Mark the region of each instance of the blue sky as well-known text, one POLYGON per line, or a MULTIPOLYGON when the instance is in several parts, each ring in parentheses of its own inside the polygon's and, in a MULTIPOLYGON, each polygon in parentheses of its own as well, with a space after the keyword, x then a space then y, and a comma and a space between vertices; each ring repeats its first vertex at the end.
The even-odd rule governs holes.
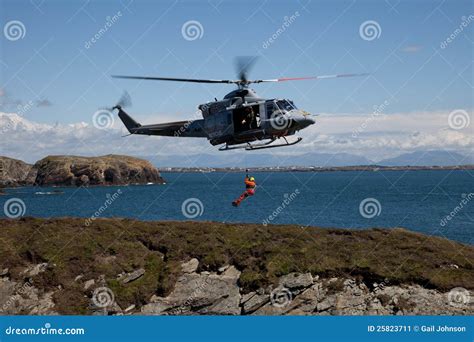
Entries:
MULTIPOLYGON (((223 96, 233 88, 229 85, 209 85, 111 79, 110 75, 117 74, 228 79, 236 77, 233 63, 236 56, 256 55, 260 57, 250 74, 251 79, 368 72, 369 77, 254 85, 261 96, 291 98, 301 108, 313 113, 332 115, 329 123, 323 116, 320 127, 313 126, 313 142, 324 133, 339 142, 343 134, 349 135, 378 106, 388 102, 382 112, 391 118, 368 133, 379 149, 373 154, 382 157, 385 146, 378 142, 388 139, 394 154, 419 148, 437 148, 432 140, 453 150, 472 150, 472 123, 465 131, 446 132, 447 114, 460 108, 472 116, 473 102, 473 51, 474 13, 472 1, 381 1, 165 1, 98 1, 0 0, 0 22, 2 29, 12 20, 21 21, 25 29, 21 39, 9 40, 4 31, 0 38, 0 112, 18 112, 18 104, 34 104, 20 114, 23 118, 37 123, 54 124, 91 123, 93 114, 101 107, 113 105, 126 89, 131 95, 134 104, 128 111, 144 123, 180 120, 192 117, 198 104, 223 96), (198 21, 202 28, 198 39, 186 40, 182 33, 183 25, 189 21, 198 21), (378 35, 372 40, 363 39, 359 30, 366 21, 376 22, 378 35), (107 23, 107 19, 120 12, 120 16, 95 43, 85 46, 107 23), (406 147, 407 136, 424 136, 424 140, 406 147), (397 126, 398 140, 389 140, 387 132, 397 126), (283 32, 277 32, 291 15, 294 19, 283 32), (455 33, 466 18, 471 18, 461 32, 455 33), (276 35, 276 39, 264 49, 265 42, 276 35), (454 34, 454 38, 442 48, 442 43, 454 34), (443 130, 444 139, 434 134, 443 130), (440 125, 431 127, 432 121, 440 125)), ((316 147, 324 152, 329 149, 325 139, 322 145, 307 145, 308 149, 316 147)), ((361 154, 366 146, 353 141, 354 151, 361 154)), ((127 141, 143 142, 142 137, 132 137, 127 141)))
POLYGON ((131 93, 134 105, 132 111, 139 115, 166 113, 184 118, 193 112, 197 104, 224 95, 230 86, 128 81, 109 79, 110 74, 128 74, 207 78, 234 78, 233 57, 241 55, 261 56, 250 75, 256 78, 268 78, 354 72, 370 72, 374 75, 368 78, 301 82, 255 86, 257 92, 270 97, 288 97, 294 99, 299 106, 315 113, 359 113, 372 111, 372 107, 393 96, 393 100, 386 112, 404 112, 424 110, 447 110, 457 108, 472 108, 472 99, 467 86, 472 80, 472 37, 473 27, 469 27, 444 50, 439 46, 459 25, 462 17, 472 13, 472 2, 466 1, 324 1, 275 1, 261 2, 199 1, 162 2, 142 1, 76 1, 58 2, 1 1, 1 21, 20 20, 26 27, 26 36, 18 41, 1 40, 1 78, 4 90, 12 97, 24 101, 48 99, 52 105, 29 111, 25 116, 40 122, 68 122, 87 121, 98 107, 114 103, 124 88, 131 93), (378 22, 381 29, 380 38, 370 41, 360 39, 359 26, 368 19, 378 22), (191 41, 184 39, 181 32, 182 25, 189 20, 198 20, 203 28, 202 38, 191 41), (123 16, 88 50, 83 45, 105 25, 107 16, 114 16, 119 10, 123 16), (283 25, 284 17, 296 13, 300 16, 265 50, 261 45, 283 25))

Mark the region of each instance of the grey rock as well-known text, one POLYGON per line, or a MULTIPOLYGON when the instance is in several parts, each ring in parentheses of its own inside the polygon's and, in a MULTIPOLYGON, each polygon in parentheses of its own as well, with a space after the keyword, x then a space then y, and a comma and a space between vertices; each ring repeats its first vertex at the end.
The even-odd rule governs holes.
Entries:
POLYGON ((143 306, 141 312, 144 314, 201 314, 224 315, 239 315, 241 311, 239 305, 241 298, 240 292, 237 283, 236 273, 233 271, 226 275, 186 273, 179 277, 173 290, 168 297, 164 298, 160 297, 153 297, 154 302, 143 306))
POLYGON ((258 309, 269 302, 270 302, 270 296, 265 294, 262 295, 256 294, 249 299, 244 303, 243 308, 243 313, 246 314, 250 313, 258 309))
POLYGON ((279 306, 272 305, 271 303, 267 303, 252 313, 251 315, 252 315, 273 316, 286 314, 290 309, 290 307, 286 306, 279 307, 279 306))
POLYGON ((322 312, 320 311, 325 311, 335 306, 336 301, 334 296, 330 296, 323 299, 321 302, 317 304, 316 309, 317 311, 322 312))
POLYGON ((141 309, 141 313, 145 315, 158 315, 162 314, 167 310, 171 308, 172 306, 163 299, 161 300, 157 298, 156 300, 155 298, 155 302, 144 305, 141 309))
POLYGON ((55 304, 52 299, 54 292, 48 292, 44 293, 36 288, 29 282, 22 283, 18 283, 5 278, 0 278, 0 315, 17 315, 21 314, 32 315, 57 315, 54 309, 55 304))
POLYGON ((222 273, 227 270, 230 266, 228 265, 224 265, 226 266, 223 266, 218 269, 218 273, 222 273))
POLYGON ((318 303, 324 296, 321 285, 320 283, 317 283, 305 290, 299 295, 294 298, 290 305, 291 305, 290 311, 287 313, 293 315, 301 315, 312 314, 316 309, 318 303))
POLYGON ((186 262, 181 265, 182 271, 184 273, 192 273, 196 271, 199 265, 199 260, 195 258, 194 258, 186 262))
POLYGON ((95 280, 93 279, 89 279, 91 280, 87 280, 84 284, 84 290, 87 290, 95 284, 95 280))
POLYGON ((243 304, 253 297, 254 295, 255 297, 256 292, 252 292, 242 295, 241 300, 241 304, 243 304))
POLYGON ((136 305, 135 307, 135 304, 133 304, 131 305, 124 310, 125 313, 129 312, 135 309, 136 305))
POLYGON ((124 276, 121 280, 122 284, 126 284, 135 280, 139 278, 145 274, 145 270, 144 268, 140 268, 124 276))
POLYGON ((241 272, 234 267, 235 266, 229 266, 222 274, 222 276, 225 277, 232 279, 236 282, 239 279, 241 272))
POLYGON ((301 288, 305 288, 311 286, 313 283, 313 278, 311 274, 309 273, 302 274, 300 273, 291 273, 289 274, 284 276, 279 279, 279 283, 281 287, 282 286, 291 290, 301 288))
POLYGON ((41 263, 39 264, 30 266, 21 273, 29 277, 33 277, 45 271, 46 271, 47 267, 48 267, 48 263, 41 263))

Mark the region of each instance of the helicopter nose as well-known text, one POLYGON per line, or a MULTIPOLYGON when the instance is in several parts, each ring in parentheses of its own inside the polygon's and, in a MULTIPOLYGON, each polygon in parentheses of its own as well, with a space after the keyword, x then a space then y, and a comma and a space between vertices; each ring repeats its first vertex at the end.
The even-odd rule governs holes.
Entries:
POLYGON ((311 117, 308 115, 302 115, 297 118, 297 123, 300 128, 300 129, 305 128, 311 125, 315 124, 316 121, 311 117))

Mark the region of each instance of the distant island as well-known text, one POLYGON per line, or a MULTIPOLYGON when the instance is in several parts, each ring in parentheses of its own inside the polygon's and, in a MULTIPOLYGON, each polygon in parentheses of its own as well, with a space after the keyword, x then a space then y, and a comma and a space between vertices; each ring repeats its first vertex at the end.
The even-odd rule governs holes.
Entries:
POLYGON ((160 184, 165 183, 157 168, 147 161, 142 159, 120 155, 107 155, 98 157, 64 156, 49 156, 42 159, 32 165, 19 160, 6 157, 0 157, 0 187, 31 186, 79 186, 112 185, 146 184, 151 183, 160 184))

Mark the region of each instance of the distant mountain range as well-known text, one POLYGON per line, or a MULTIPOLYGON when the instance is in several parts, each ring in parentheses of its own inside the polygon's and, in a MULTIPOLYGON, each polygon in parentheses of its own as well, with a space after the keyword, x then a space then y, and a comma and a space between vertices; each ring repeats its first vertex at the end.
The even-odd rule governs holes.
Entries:
POLYGON ((223 152, 219 155, 211 154, 198 154, 187 156, 143 156, 159 168, 168 167, 259 167, 279 166, 283 167, 292 166, 306 166, 327 167, 369 165, 394 166, 446 166, 474 164, 474 156, 469 157, 456 152, 438 151, 418 151, 416 152, 402 154, 396 157, 377 161, 370 160, 362 156, 345 153, 332 154, 328 153, 308 153, 297 155, 279 155, 268 153, 260 153, 246 152, 242 153, 223 152))
POLYGON ((238 153, 226 151, 218 154, 198 154, 184 157, 174 156, 164 156, 144 157, 153 163, 162 167, 238 167, 242 166, 249 167, 280 166, 310 166, 335 166, 358 165, 366 165, 372 163, 364 157, 343 153, 338 154, 316 153, 307 153, 299 155, 279 155, 268 153, 262 153, 242 152, 238 153))
POLYGON ((424 152, 420 151, 410 153, 406 153, 393 158, 385 159, 377 163, 384 166, 428 166, 435 165, 442 166, 474 164, 474 154, 470 156, 463 155, 455 152, 439 151, 428 151, 424 152))

